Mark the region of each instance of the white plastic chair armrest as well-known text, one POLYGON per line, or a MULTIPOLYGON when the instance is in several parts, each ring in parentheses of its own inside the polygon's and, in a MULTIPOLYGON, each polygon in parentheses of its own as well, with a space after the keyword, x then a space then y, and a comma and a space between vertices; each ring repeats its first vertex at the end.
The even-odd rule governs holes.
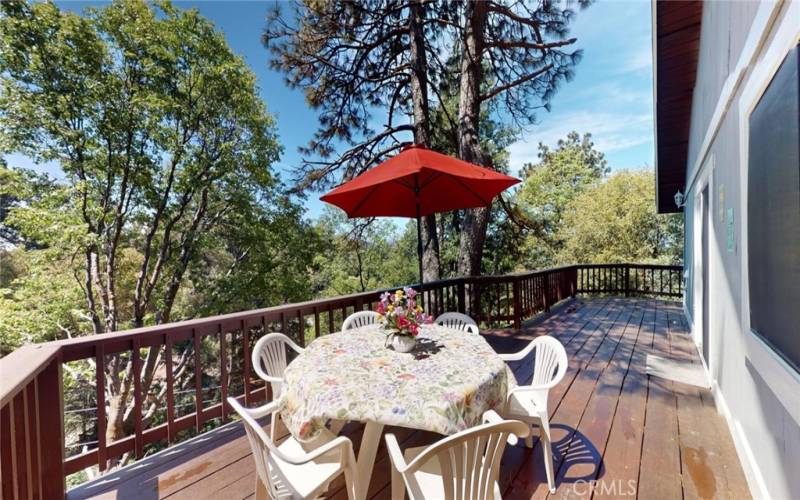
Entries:
POLYGON ((253 418, 262 418, 275 412, 279 410, 281 403, 278 401, 273 401, 269 403, 259 407, 253 408, 248 408, 247 410, 253 418))
POLYGON ((342 464, 351 463, 355 463, 354 455, 352 447, 352 442, 346 437, 341 436, 299 457, 284 455, 284 460, 295 465, 301 465, 313 461, 323 455, 335 449, 340 448, 340 453, 342 453, 342 464))
MULTIPOLYGON (((483 413, 483 424, 494 424, 501 423, 505 420, 495 411, 490 409, 483 413)), ((514 434, 510 434, 507 439, 507 443, 513 446, 518 443, 518 437, 514 434)))
POLYGON ((522 385, 515 387, 509 391, 508 396, 515 392, 526 392, 547 391, 556 385, 561 381, 559 380, 554 380, 545 384, 536 384, 522 385))
POLYGON ((519 361, 527 357, 532 351, 535 347, 532 341, 523 349, 515 353, 499 354, 500 358, 507 362, 512 361, 519 361))
POLYGON ((385 436, 387 451, 391 458, 391 461, 394 467, 401 473, 405 472, 408 468, 397 440, 394 434, 388 432, 385 436))
POLYGON ((297 354, 302 354, 305 350, 304 348, 295 343, 292 339, 287 336, 284 340, 297 354))
POLYGON ((548 416, 547 401, 549 389, 548 387, 538 386, 529 386, 518 386, 507 393, 507 401, 510 401, 514 394, 537 393, 541 395, 541 401, 535 401, 536 406, 540 411, 539 418, 545 418, 548 416))
POLYGON ((283 377, 277 377, 271 376, 264 371, 258 364, 252 367, 254 370, 261 379, 269 383, 283 383, 284 380, 283 377))

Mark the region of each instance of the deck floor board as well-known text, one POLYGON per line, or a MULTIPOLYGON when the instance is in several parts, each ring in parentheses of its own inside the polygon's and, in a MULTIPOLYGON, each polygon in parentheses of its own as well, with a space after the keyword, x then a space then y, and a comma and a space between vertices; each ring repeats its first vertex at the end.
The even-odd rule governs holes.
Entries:
MULTIPOLYGON (((563 381, 551 391, 549 405, 555 445, 556 495, 549 495, 539 441, 530 450, 522 443, 506 449, 501 468, 501 488, 506 498, 582 497, 669 498, 748 498, 749 491, 724 419, 717 413, 710 391, 645 375, 646 356, 650 354, 695 363, 701 362, 687 329, 679 303, 650 299, 599 297, 569 300, 556 307, 550 313, 523 325, 521 330, 491 330, 485 336, 498 352, 511 352, 521 348, 538 335, 548 334, 559 338, 566 347, 571 364, 563 381)), ((255 468, 244 433, 238 423, 232 423, 70 491, 68 498, 202 499, 207 498, 239 499, 253 497, 255 468)), ((390 498, 390 464, 382 441, 368 492, 370 498, 390 498)), ((402 447, 424 445, 438 438, 432 433, 387 427, 386 432, 395 432, 402 447)), ((533 363, 528 359, 511 365, 520 384, 530 381, 533 363)), ((362 427, 351 422, 341 432, 351 438, 357 451, 362 427)), ((334 481, 328 492, 328 498, 346 498, 342 480, 334 481)))

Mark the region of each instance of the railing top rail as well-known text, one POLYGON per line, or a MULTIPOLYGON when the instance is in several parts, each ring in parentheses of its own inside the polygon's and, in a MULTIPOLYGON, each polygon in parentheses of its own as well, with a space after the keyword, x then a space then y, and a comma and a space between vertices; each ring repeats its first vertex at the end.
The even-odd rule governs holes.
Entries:
MULTIPOLYGON (((472 276, 460 278, 454 278, 457 280, 465 280, 469 282, 476 282, 481 281, 492 282, 505 281, 516 278, 522 278, 571 270, 581 266, 579 265, 567 265, 532 271, 521 271, 500 275, 472 276)), ((436 282, 430 283, 435 285, 436 282)))
POLYGON ((581 268, 617 268, 621 267, 655 269, 665 269, 678 270, 683 268, 683 264, 668 264, 646 263, 597 263, 595 264, 579 264, 574 267, 581 268))
POLYGON ((60 347, 54 343, 43 343, 45 344, 26 345, 14 351, 2 359, 0 374, 0 407, 4 407, 12 398, 32 380, 60 353, 60 347))

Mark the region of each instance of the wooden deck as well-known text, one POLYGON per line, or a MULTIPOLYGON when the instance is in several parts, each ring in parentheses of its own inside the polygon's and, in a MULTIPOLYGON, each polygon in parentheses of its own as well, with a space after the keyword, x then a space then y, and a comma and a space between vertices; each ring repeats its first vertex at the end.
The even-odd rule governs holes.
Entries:
MULTIPOLYGON (((566 347, 571 364, 564 380, 551 392, 550 401, 558 490, 549 496, 539 443, 531 450, 521 445, 506 448, 501 470, 501 486, 505 498, 583 497, 694 498, 747 498, 751 497, 724 418, 718 415, 710 391, 645 375, 646 354, 700 363, 696 350, 688 335, 679 303, 648 299, 596 298, 569 300, 542 318, 525 325, 521 331, 492 331, 486 337, 499 352, 515 351, 539 334, 555 335, 566 347)), ((255 468, 242 427, 235 422, 143 460, 134 465, 69 491, 68 498, 94 497, 151 499, 162 498, 247 498, 253 495, 255 468)), ((389 498, 389 464, 384 448, 380 448, 369 489, 370 498, 389 498)), ((418 446, 438 438, 431 433, 393 428, 402 446, 418 446)), ((520 383, 525 383, 532 375, 531 359, 512 365, 520 383)), ((342 430, 358 447, 361 427, 352 423, 342 430)), ((329 492, 330 498, 345 498, 341 483, 334 483, 329 492)))

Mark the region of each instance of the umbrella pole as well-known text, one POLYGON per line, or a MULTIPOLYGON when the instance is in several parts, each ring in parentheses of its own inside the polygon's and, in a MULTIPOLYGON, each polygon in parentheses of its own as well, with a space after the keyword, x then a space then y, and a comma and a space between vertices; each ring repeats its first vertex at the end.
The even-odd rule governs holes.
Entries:
POLYGON ((418 243, 417 241, 418 264, 419 273, 420 293, 421 294, 423 290, 424 279, 423 276, 423 249, 420 210, 420 202, 419 195, 420 191, 418 174, 414 174, 414 189, 416 201, 416 215, 417 235, 418 243))
POLYGON ((417 246, 418 260, 419 278, 420 288, 420 292, 422 292, 423 281, 423 246, 422 242, 421 221, 418 209, 417 218, 416 216, 417 232, 418 242, 417 246))

